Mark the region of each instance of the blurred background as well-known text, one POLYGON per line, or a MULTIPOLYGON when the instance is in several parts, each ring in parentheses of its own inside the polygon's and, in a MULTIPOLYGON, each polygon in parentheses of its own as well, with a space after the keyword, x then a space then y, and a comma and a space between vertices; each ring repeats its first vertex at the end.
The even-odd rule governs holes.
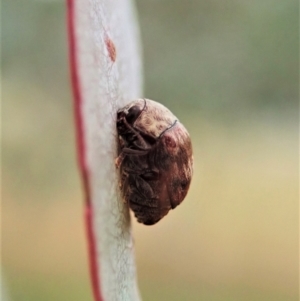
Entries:
MULTIPOLYGON (((298 301, 299 278, 298 221, 299 163, 298 159, 299 95, 299 4, 297 0, 254 0, 250 1, 232 0, 137 0, 144 53, 145 96, 163 103, 173 111, 187 127, 192 137, 195 161, 195 173, 190 191, 183 204, 154 227, 146 227, 133 221, 139 282, 143 301, 189 300, 222 301, 298 301)), ((2 0, 2 121, 3 129, 2 178, 2 259, 6 290, 13 301, 73 301, 92 300, 87 263, 87 252, 83 218, 83 198, 76 160, 71 91, 69 77, 64 1, 39 0, 2 0)))

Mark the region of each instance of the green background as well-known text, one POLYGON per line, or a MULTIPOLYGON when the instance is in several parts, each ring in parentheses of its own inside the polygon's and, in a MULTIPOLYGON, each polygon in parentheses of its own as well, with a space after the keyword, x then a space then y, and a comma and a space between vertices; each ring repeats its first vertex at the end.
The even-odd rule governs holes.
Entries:
MULTIPOLYGON (((192 137, 195 161, 195 173, 190 191, 183 204, 154 227, 146 227, 133 222, 140 290, 144 301, 188 300, 223 301, 298 301, 298 216, 299 166, 298 162, 299 92, 299 3, 295 0, 240 1, 197 0, 137 0, 143 45, 145 78, 145 96, 161 102, 171 109, 187 127, 192 137)), ((13 301, 92 300, 87 263, 87 251, 83 220, 82 192, 76 162, 71 93, 68 66, 65 20, 65 5, 64 1, 4 0, 2 4, 2 130, 3 136, 2 171, 2 257, 5 288, 13 301)))

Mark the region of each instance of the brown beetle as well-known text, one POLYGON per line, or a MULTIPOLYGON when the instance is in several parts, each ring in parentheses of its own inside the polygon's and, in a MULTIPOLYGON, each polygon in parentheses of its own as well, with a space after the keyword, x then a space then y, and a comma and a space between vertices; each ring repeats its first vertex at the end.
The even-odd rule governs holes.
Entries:
POLYGON ((182 202, 186 195, 190 185, 193 169, 193 160, 191 140, 186 129, 170 111, 162 105, 154 101, 146 99, 138 99, 133 101, 117 112, 117 129, 119 141, 118 157, 116 160, 116 165, 120 170, 120 185, 124 201, 128 203, 130 207, 134 212, 138 222, 148 225, 152 225, 156 223, 167 214, 170 209, 173 209, 182 202))

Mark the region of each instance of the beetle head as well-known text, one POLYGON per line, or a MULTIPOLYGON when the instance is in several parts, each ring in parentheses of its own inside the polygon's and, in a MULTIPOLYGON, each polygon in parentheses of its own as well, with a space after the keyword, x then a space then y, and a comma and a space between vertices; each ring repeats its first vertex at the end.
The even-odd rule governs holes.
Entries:
POLYGON ((125 118, 128 124, 133 125, 134 123, 140 115, 141 113, 144 109, 146 105, 146 101, 143 99, 139 99, 132 102, 126 106, 119 110, 118 109, 117 116, 117 122, 125 118))

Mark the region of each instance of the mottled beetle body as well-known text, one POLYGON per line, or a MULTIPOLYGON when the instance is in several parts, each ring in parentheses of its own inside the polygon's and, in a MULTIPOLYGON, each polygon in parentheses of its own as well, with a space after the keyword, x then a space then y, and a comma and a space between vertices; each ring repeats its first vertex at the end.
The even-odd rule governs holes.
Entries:
POLYGON ((191 140, 187 131, 174 115, 164 106, 154 101, 146 99, 136 99, 117 112, 117 127, 119 142, 119 155, 116 160, 116 164, 120 169, 120 185, 124 201, 128 203, 131 209, 133 210, 138 221, 146 225, 150 225, 154 224, 167 214, 170 209, 173 209, 182 202, 188 191, 191 180, 193 169, 193 161, 191 140))

